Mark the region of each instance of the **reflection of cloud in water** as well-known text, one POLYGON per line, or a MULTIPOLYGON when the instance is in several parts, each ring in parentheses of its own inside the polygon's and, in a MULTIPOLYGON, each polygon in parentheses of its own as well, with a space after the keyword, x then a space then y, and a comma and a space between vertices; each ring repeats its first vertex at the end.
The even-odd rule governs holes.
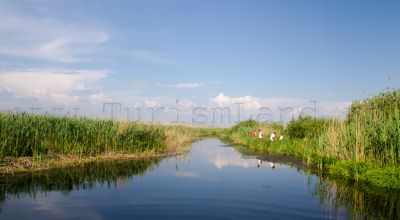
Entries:
POLYGON ((58 193, 50 193, 52 194, 45 197, 36 197, 33 201, 28 199, 29 203, 31 201, 35 203, 34 209, 44 212, 49 216, 54 219, 77 219, 83 216, 87 219, 101 219, 101 215, 96 212, 95 208, 91 208, 84 200, 80 201, 75 201, 74 207, 68 206, 70 207, 66 207, 59 204, 66 198, 58 193), (76 208, 78 207, 84 207, 84 209, 76 208), (71 208, 73 209, 73 211, 70 209, 71 208))
POLYGON ((237 158, 233 158, 227 159, 229 158, 222 157, 219 155, 217 155, 215 159, 211 162, 219 169, 221 169, 225 167, 232 166, 240 167, 245 168, 252 168, 257 167, 258 163, 258 160, 254 159, 247 159, 237 158))
POLYGON ((176 171, 178 172, 174 172, 173 175, 173 176, 177 177, 190 178, 196 178, 200 176, 199 174, 195 172, 183 171, 176 171))
POLYGON ((215 150, 213 150, 212 154, 209 155, 210 161, 210 163, 214 165, 217 169, 223 169, 221 168, 232 166, 246 168, 250 168, 257 167, 259 160, 257 159, 246 159, 242 158, 241 154, 235 151, 235 149, 231 148, 215 148, 215 150))

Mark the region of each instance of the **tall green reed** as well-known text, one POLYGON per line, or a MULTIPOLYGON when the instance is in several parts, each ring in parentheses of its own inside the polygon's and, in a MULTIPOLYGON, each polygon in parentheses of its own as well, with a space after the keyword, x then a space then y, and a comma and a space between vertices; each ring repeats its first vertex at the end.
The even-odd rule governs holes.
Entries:
POLYGON ((24 114, 16 114, 0 113, 0 156, 39 156, 52 154, 77 155, 93 155, 108 152, 124 152, 128 153, 137 152, 141 152, 147 150, 163 150, 166 146, 164 129, 154 126, 135 123, 128 123, 116 122, 108 120, 97 120, 82 118, 78 119, 74 118, 24 114))

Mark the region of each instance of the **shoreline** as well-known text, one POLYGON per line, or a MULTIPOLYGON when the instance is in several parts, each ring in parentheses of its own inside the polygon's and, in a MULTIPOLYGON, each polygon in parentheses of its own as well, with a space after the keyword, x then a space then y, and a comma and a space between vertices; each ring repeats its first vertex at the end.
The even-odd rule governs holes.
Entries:
MULTIPOLYGON (((284 152, 277 151, 269 152, 268 150, 242 142, 237 143, 224 137, 224 142, 230 145, 242 147, 249 153, 255 153, 261 157, 258 158, 273 162, 281 162, 291 164, 299 167, 300 169, 309 170, 322 173, 323 176, 330 177, 337 180, 343 181, 357 185, 363 185, 368 187, 392 190, 400 190, 400 169, 393 167, 386 167, 377 165, 367 162, 358 162, 343 160, 338 160, 330 163, 326 163, 322 166, 313 164, 317 161, 311 161, 310 165, 303 159, 294 155, 289 155, 284 152), (358 175, 354 176, 348 173, 351 170, 355 170, 359 171, 358 175)), ((322 161, 324 158, 316 158, 322 161)))
POLYGON ((83 156, 67 155, 48 156, 45 158, 39 159, 31 157, 16 157, 18 158, 10 157, 2 158, 1 161, 0 172, 0 176, 14 175, 18 175, 28 173, 46 171, 54 169, 71 168, 84 165, 89 163, 98 162, 117 161, 121 161, 143 159, 147 158, 149 159, 154 158, 167 157, 171 156, 180 155, 184 153, 183 151, 172 152, 168 151, 169 152, 144 152, 135 154, 119 153, 107 153, 96 156, 83 156))
POLYGON ((72 168, 95 162, 124 161, 143 159, 147 159, 169 157, 185 154, 189 150, 191 145, 196 142, 210 137, 197 137, 183 143, 178 147, 169 147, 164 151, 157 152, 149 151, 134 153, 109 152, 94 156, 87 155, 83 156, 75 155, 57 155, 43 156, 43 158, 25 157, 8 157, 0 158, 0 177, 9 176, 22 175, 35 172, 48 171, 54 169, 59 169, 72 168))
POLYGON ((196 138, 191 141, 184 143, 183 146, 158 152, 150 151, 134 153, 109 152, 94 156, 87 155, 83 156, 75 155, 57 155, 43 156, 42 158, 28 157, 8 157, 0 158, 0 177, 7 176, 22 175, 28 173, 46 171, 54 169, 72 168, 95 162, 120 161, 124 161, 142 159, 146 159, 168 157, 185 154, 194 142, 201 140, 201 138, 196 138))

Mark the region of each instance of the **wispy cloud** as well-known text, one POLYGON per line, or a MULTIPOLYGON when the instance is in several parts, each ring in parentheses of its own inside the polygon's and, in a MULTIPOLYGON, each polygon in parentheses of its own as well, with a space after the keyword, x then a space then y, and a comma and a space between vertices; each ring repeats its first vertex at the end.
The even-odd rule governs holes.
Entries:
POLYGON ((109 73, 107 70, 83 70, 61 69, 27 69, 25 70, 17 70, 4 72, 0 72, 0 88, 2 88, 6 91, 14 94, 19 97, 33 97, 44 100, 49 100, 65 104, 76 101, 81 98, 72 93, 77 92, 90 91, 93 85, 108 77, 109 73))
POLYGON ((222 84, 222 81, 212 81, 211 84, 215 85, 219 85, 222 84))
POLYGON ((176 84, 166 84, 165 87, 167 87, 179 89, 194 89, 203 87, 205 86, 199 83, 178 83, 176 84))
POLYGON ((104 93, 102 92, 98 92, 100 93, 91 94, 89 97, 89 101, 93 103, 103 103, 109 101, 110 101, 110 97, 104 93))
POLYGON ((149 88, 153 87, 164 88, 185 89, 196 89, 201 88, 206 86, 206 85, 199 83, 194 82, 190 83, 165 83, 157 82, 139 81, 132 81, 134 82, 130 82, 130 85, 135 88, 149 88))
POLYGON ((186 178, 196 178, 200 176, 199 173, 195 172, 185 171, 177 171, 173 173, 173 176, 177 177, 186 178))
POLYGON ((132 56, 131 56, 133 60, 144 63, 167 64, 172 64, 176 63, 175 61, 164 56, 158 53, 153 52, 148 50, 136 50, 132 52, 132 56))
POLYGON ((47 17, 38 17, 31 14, 23 13, 0 7, 0 12, 1 16, 0 23, 0 54, 18 57, 23 57, 48 60, 65 63, 79 62, 89 60, 88 55, 92 54, 100 44, 106 43, 109 39, 109 33, 92 25, 86 25, 82 23, 74 23, 56 20, 47 17))
POLYGON ((161 105, 160 104, 158 101, 152 100, 148 100, 146 101, 145 102, 146 107, 151 108, 155 108, 161 105))

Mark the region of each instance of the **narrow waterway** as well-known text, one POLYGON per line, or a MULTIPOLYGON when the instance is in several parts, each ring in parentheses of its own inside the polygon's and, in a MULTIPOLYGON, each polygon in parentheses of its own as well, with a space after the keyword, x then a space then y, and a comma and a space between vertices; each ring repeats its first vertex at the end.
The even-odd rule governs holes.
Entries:
POLYGON ((187 154, 160 159, 97 163, 75 168, 54 170, 15 177, 1 177, 0 208, 0 219, 330 219, 346 218, 399 219, 400 193, 391 191, 364 189, 324 178, 319 175, 292 165, 261 160, 265 155, 243 154, 235 147, 225 145, 218 140, 209 139, 196 142, 187 154))

